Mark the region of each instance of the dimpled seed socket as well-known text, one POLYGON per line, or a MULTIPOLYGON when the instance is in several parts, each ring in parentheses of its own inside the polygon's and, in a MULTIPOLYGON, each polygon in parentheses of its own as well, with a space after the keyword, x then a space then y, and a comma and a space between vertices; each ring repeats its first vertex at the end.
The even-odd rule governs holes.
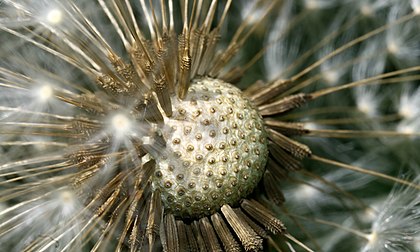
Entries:
POLYGON ((244 97, 239 89, 220 80, 206 78, 193 81, 184 100, 172 97, 174 112, 170 118, 165 118, 164 125, 161 133, 166 141, 166 149, 163 155, 156 157, 157 167, 153 181, 153 186, 161 191, 162 199, 166 211, 183 218, 197 218, 211 214, 220 209, 221 205, 228 204, 233 205, 253 191, 263 175, 268 156, 267 141, 267 134, 264 129, 263 120, 248 100, 244 97))

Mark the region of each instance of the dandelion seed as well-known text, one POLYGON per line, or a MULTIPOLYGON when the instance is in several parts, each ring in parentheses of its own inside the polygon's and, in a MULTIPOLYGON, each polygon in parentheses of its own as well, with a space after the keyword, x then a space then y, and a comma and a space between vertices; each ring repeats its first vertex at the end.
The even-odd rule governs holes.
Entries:
POLYGON ((372 224, 372 231, 367 237, 367 244, 363 247, 362 251, 380 251, 384 250, 389 251, 411 250, 415 245, 414 240, 420 231, 418 230, 419 220, 419 213, 418 208, 420 203, 418 193, 407 188, 404 189, 400 188, 393 191, 384 202, 372 224))
POLYGON ((378 89, 367 87, 361 87, 356 89, 356 94, 354 95, 356 100, 356 105, 357 107, 360 111, 368 116, 372 117, 377 115, 378 113, 378 109, 380 106, 380 100, 377 96, 376 91, 378 89))
POLYGON ((420 1, 416 0, 410 0, 411 8, 412 8, 414 12, 418 14, 420 10, 420 1))
MULTIPOLYGON (((232 1, 89 1, 6 1, 1 2, 5 11, 0 11, 0 36, 7 38, 7 43, 1 45, 0 78, 0 204, 0 242, 5 249, 20 251, 46 251, 58 249, 62 251, 158 251, 256 251, 274 249, 280 251, 338 249, 340 236, 330 236, 337 230, 365 240, 367 246, 397 248, 374 224, 370 236, 351 225, 360 223, 359 212, 369 209, 365 202, 368 189, 384 187, 381 196, 389 190, 389 182, 404 185, 413 192, 420 190, 418 182, 396 177, 395 170, 370 166, 376 162, 356 162, 364 153, 377 154, 380 148, 371 151, 364 143, 377 138, 407 138, 411 141, 419 136, 418 127, 393 131, 361 129, 362 112, 376 123, 399 125, 411 116, 406 111, 417 100, 408 94, 403 96, 397 116, 382 108, 389 98, 383 90, 392 83, 419 82, 420 62, 414 57, 405 61, 401 50, 416 50, 409 41, 418 39, 410 35, 419 16, 406 6, 388 1, 382 5, 376 0, 353 5, 348 2, 316 0, 294 1, 252 1, 253 8, 247 9, 249 3, 232 1), (356 13, 357 17, 325 15, 334 11, 356 13), (400 41, 394 39, 397 29, 407 28, 400 41), (239 21, 234 18, 236 9, 242 15, 239 21), (247 49, 261 43, 259 51, 247 49), (266 43, 261 42, 263 33, 267 33, 266 43), (267 76, 260 76, 254 72, 267 72, 267 76), (336 237, 327 242, 324 237, 336 237), (390 61, 392 54, 398 61, 390 61)), ((393 222, 387 212, 383 218, 374 218, 376 223, 393 222)), ((393 158, 381 153, 388 163, 393 158)))
POLYGON ((399 123, 397 127, 397 131, 400 132, 408 134, 413 134, 419 130, 420 124, 418 120, 404 120, 399 123))
MULTIPOLYGON (((408 62, 416 62, 416 60, 420 55, 420 49, 417 43, 419 39, 418 34, 418 27, 410 23, 406 23, 399 28, 394 27, 387 31, 386 36, 387 49, 390 55, 392 55, 395 59, 397 64, 401 64, 405 65, 408 62)), ((403 4, 400 6, 394 6, 391 10, 388 19, 390 23, 399 18, 402 14, 404 9, 408 7, 403 4)))
POLYGON ((39 101, 42 102, 46 102, 51 98, 53 94, 53 90, 51 86, 47 84, 46 84, 42 86, 41 86, 37 92, 38 95, 37 96, 39 101))
POLYGON ((111 122, 112 127, 114 134, 118 137, 120 137, 126 135, 130 132, 131 127, 131 123, 130 121, 125 115, 121 114, 117 114, 112 117, 111 122))
POLYGON ((63 17, 63 14, 61 10, 57 9, 52 9, 51 11, 50 9, 46 15, 46 18, 49 23, 53 25, 57 25, 58 24, 62 21, 63 17))
POLYGON ((420 87, 415 90, 409 89, 405 89, 402 94, 400 98, 400 101, 398 107, 398 114, 402 116, 403 118, 408 119, 415 119, 420 113, 420 87))

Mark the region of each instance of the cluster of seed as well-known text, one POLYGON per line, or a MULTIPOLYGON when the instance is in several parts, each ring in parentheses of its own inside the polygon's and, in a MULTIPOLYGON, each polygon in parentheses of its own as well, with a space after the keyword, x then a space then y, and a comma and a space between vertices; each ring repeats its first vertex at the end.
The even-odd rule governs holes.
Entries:
POLYGON ((247 99, 243 97, 241 91, 235 87, 219 80, 207 78, 194 81, 188 91, 187 97, 183 100, 173 97, 174 114, 169 118, 165 118, 165 125, 162 130, 162 134, 166 142, 166 150, 163 155, 156 157, 157 167, 153 182, 154 188, 159 188, 166 211, 183 218, 197 218, 214 213, 224 204, 235 204, 242 198, 247 196, 256 186, 263 175, 268 153, 267 144, 267 138, 262 119, 247 99))

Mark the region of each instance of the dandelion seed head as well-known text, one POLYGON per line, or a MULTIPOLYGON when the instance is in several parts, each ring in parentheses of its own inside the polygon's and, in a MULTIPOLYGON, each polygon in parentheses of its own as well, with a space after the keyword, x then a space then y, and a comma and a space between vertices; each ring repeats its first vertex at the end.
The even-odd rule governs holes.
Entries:
POLYGON ((175 113, 169 118, 165 118, 165 126, 160 134, 167 140, 165 155, 157 158, 158 167, 155 174, 154 186, 160 189, 166 210, 177 216, 194 217, 209 215, 220 209, 223 204, 236 204, 238 200, 246 196, 255 188, 262 176, 267 158, 267 141, 262 119, 248 101, 241 94, 240 90, 222 81, 206 78, 207 79, 196 80, 190 88, 185 99, 174 102, 175 113))
MULTIPOLYGON (((207 250, 212 251, 255 251, 278 246, 294 251, 294 246, 326 248, 337 250, 341 233, 327 241, 320 225, 310 230, 307 221, 315 220, 330 227, 346 230, 359 220, 354 211, 361 215, 360 219, 372 223, 371 233, 367 236, 367 247, 392 248, 409 239, 388 231, 408 226, 393 204, 385 205, 381 213, 358 213, 367 206, 362 199, 376 177, 407 184, 385 173, 383 166, 369 170, 361 167, 372 165, 372 161, 361 164, 355 161, 360 153, 374 153, 358 139, 394 134, 386 131, 358 132, 357 122, 369 123, 381 117, 365 119, 376 114, 387 101, 379 90, 371 87, 414 73, 387 60, 397 58, 399 62, 418 64, 414 18, 395 23, 408 10, 408 4, 386 21, 386 13, 391 5, 402 7, 395 1, 304 0, 298 1, 221 1, 54 1, 4 0, 5 10, 1 11, 0 30, 9 41, 0 50, 8 56, 0 61, 0 207, 5 202, 5 209, 0 212, 0 242, 7 249, 41 251, 51 250, 76 251, 92 250, 171 251, 207 250), (289 228, 302 227, 301 231, 287 230, 271 210, 280 210, 294 222, 289 228), (272 26, 261 49, 246 50, 262 41, 262 33, 272 20, 272 26), (287 180, 288 189, 282 193, 282 180, 287 180), (317 215, 327 216, 333 223, 319 219, 317 215), (280 235, 280 239, 270 239, 269 233, 280 235), (328 167, 315 165, 307 169, 314 162, 320 162, 328 167), (399 48, 391 48, 387 42, 394 42, 399 48), (242 14, 235 18, 230 9, 242 14), (388 73, 389 77, 380 78, 382 73, 388 73), (248 87, 242 91, 234 86, 248 87), (335 171, 325 171, 330 165, 335 171), (296 212, 287 211, 290 205, 296 212)), ((411 132, 418 132, 416 99, 407 94, 400 99, 399 112, 405 119, 394 124, 412 127, 411 132)), ((408 202, 396 202, 413 208, 408 202)))

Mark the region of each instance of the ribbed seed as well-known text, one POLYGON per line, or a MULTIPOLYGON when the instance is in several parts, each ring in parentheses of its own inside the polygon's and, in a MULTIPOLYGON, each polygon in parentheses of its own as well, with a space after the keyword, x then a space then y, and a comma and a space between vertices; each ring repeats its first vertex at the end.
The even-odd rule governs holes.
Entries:
POLYGON ((295 157, 299 159, 302 159, 311 155, 311 151, 308 146, 305 145, 293 140, 274 130, 270 129, 268 130, 269 134, 269 138, 281 147, 289 152, 295 157))
POLYGON ((273 155, 278 162, 278 165, 282 167, 288 171, 295 171, 300 170, 302 169, 302 165, 300 161, 292 155, 291 154, 287 152, 278 145, 273 143, 270 143, 270 154, 273 155))
POLYGON ((155 190, 152 194, 149 206, 149 213, 146 231, 146 235, 148 238, 149 245, 149 249, 151 252, 155 243, 156 237, 159 233, 159 226, 161 222, 161 218, 163 213, 162 208, 161 197, 160 192, 159 190, 155 190))
POLYGON ((284 233, 286 229, 282 222, 278 219, 266 208, 258 202, 255 200, 250 200, 244 199, 241 204, 242 210, 243 208, 246 212, 260 223, 264 225, 268 230, 275 234, 280 233, 284 233))
POLYGON ((283 193, 282 193, 278 183, 275 178, 268 169, 266 171, 263 178, 263 180, 264 188, 269 200, 273 202, 277 205, 281 205, 284 203, 285 199, 283 193))
POLYGON ((245 222, 240 218, 237 215, 229 205, 223 205, 221 209, 222 212, 229 224, 235 232, 242 244, 246 251, 257 251, 262 249, 262 242, 263 242, 262 238, 258 236, 256 232, 245 222))
POLYGON ((197 252, 200 251, 198 243, 196 237, 195 237, 191 226, 189 225, 184 224, 188 240, 189 247, 189 251, 193 252, 197 252))
POLYGON ((240 245, 238 243, 233 236, 229 228, 222 217, 219 213, 216 213, 211 216, 211 220, 213 224, 213 226, 220 240, 222 241, 225 251, 230 252, 237 252, 241 251, 240 245))
POLYGON ((159 75, 161 76, 154 76, 153 78, 154 86, 154 90, 158 98, 160 106, 161 106, 165 113, 165 115, 169 117, 172 116, 172 107, 169 89, 168 85, 166 84, 166 80, 164 75, 159 75))
POLYGON ((259 236, 265 239, 267 239, 269 236, 266 230, 261 226, 254 221, 246 214, 239 208, 237 208, 233 210, 238 216, 240 218, 248 224, 259 236))
POLYGON ((286 112, 292 109, 294 109, 299 107, 306 103, 311 97, 306 94, 304 94, 300 93, 300 94, 291 95, 279 100, 269 104, 261 106, 259 108, 260 115, 266 116, 278 114, 286 112))
POLYGON ((200 252, 204 252, 211 251, 207 249, 206 244, 202 235, 199 227, 199 223, 196 221, 195 221, 191 223, 191 227, 197 242, 198 247, 200 252))
POLYGON ((292 136, 309 134, 310 130, 304 128, 304 124, 302 123, 288 122, 284 122, 274 119, 265 119, 264 121, 267 126, 287 136, 292 136))
POLYGON ((199 224, 201 232, 206 239, 204 240, 206 244, 206 246, 210 251, 221 252, 222 252, 222 250, 220 246, 215 232, 214 231, 213 227, 209 221, 207 217, 206 217, 199 219, 199 224))
POLYGON ((179 247, 178 234, 176 226, 175 217, 171 214, 167 214, 164 218, 164 226, 166 235, 167 249, 168 252, 177 252, 179 251, 179 247))
POLYGON ((145 94, 142 100, 138 102, 134 109, 138 110, 142 115, 143 113, 145 117, 144 119, 148 121, 156 123, 160 123, 163 122, 163 117, 159 110, 157 105, 157 101, 155 99, 152 94, 145 94))
POLYGON ((288 80, 278 80, 268 85, 266 85, 261 87, 252 94, 250 99, 257 105, 263 104, 285 91, 290 87, 292 83, 288 80))
POLYGON ((266 171, 267 170, 269 170, 275 178, 281 180, 287 178, 288 174, 288 170, 283 167, 277 163, 275 159, 270 158, 267 163, 266 171))
POLYGON ((186 230, 186 226, 182 220, 176 220, 176 223, 178 234, 179 243, 180 251, 191 251, 188 240, 187 232, 186 230))

